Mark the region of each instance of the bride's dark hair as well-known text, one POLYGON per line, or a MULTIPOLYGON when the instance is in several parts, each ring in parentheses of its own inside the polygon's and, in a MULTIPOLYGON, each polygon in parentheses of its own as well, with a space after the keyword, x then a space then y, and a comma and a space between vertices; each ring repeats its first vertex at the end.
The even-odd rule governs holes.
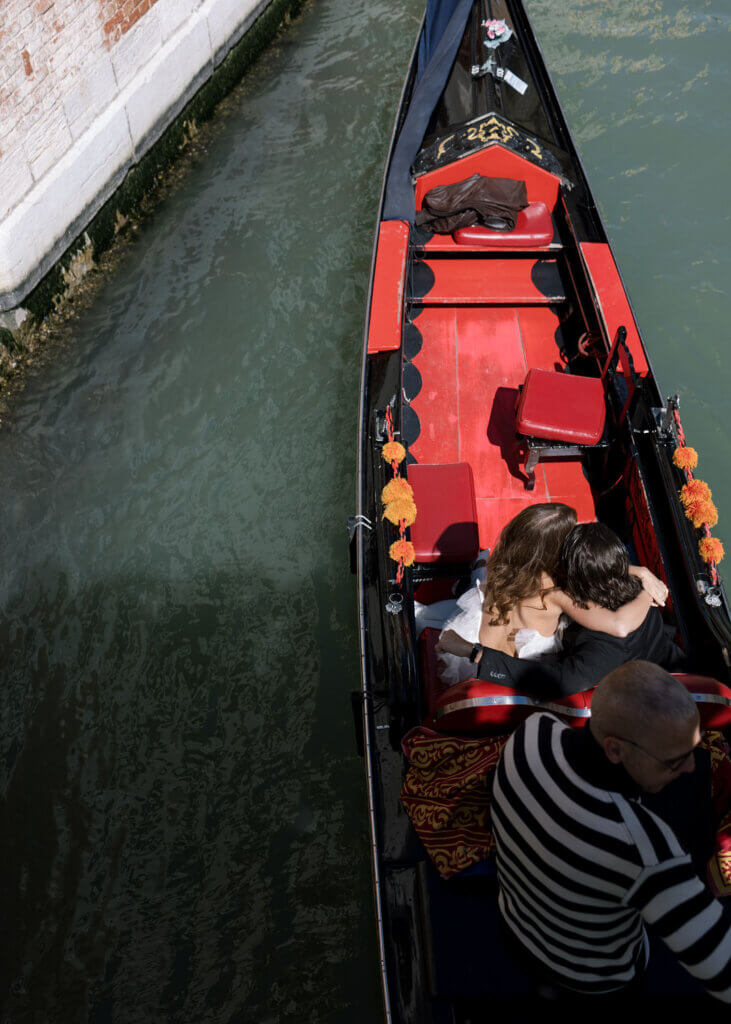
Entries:
POLYGON ((549 589, 543 586, 543 574, 554 580, 564 540, 576 523, 576 511, 564 503, 539 503, 525 508, 504 527, 488 561, 483 610, 491 616, 490 625, 506 624, 511 610, 519 603, 529 597, 539 595, 542 601, 549 589))
POLYGON ((642 584, 638 578, 629 574, 629 561, 626 549, 620 539, 610 528, 600 523, 587 523, 575 526, 566 537, 562 551, 556 581, 578 606, 586 608, 589 602, 593 602, 611 611, 615 611, 623 605, 637 597, 642 589, 642 584))

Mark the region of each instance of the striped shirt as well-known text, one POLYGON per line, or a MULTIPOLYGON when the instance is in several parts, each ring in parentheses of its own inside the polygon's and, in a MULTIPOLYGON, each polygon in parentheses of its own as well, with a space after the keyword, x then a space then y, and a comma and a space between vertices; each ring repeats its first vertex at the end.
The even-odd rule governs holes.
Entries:
POLYGON ((630 779, 621 767, 611 765, 589 735, 582 737, 548 713, 533 714, 509 740, 497 770, 493 794, 492 819, 496 839, 500 909, 507 924, 523 945, 563 985, 584 992, 603 993, 631 983, 644 959, 645 923, 661 937, 685 967, 715 997, 731 1003, 731 926, 722 906, 700 880, 671 828, 633 796, 631 785, 609 788, 606 780, 630 779), (594 746, 593 760, 585 754, 590 743, 594 746))

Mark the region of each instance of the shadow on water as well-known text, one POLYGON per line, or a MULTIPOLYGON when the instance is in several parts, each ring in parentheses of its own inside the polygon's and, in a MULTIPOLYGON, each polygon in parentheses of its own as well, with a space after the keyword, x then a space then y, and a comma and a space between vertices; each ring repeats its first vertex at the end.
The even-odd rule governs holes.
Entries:
POLYGON ((260 585, 253 594, 236 572, 207 572, 194 581, 173 584, 150 578, 111 579, 69 594, 65 574, 46 571, 41 595, 20 599, 0 631, 0 654, 11 685, 19 675, 27 682, 21 707, 14 709, 17 727, 3 766, 3 902, 15 930, 3 930, 3 999, 9 1021, 32 1001, 35 1019, 127 1019, 129 1000, 145 1020, 262 1019, 286 1018, 292 991, 300 991, 296 1014, 343 1008, 372 938, 368 926, 354 943, 352 931, 363 924, 364 864, 352 840, 364 841, 361 805, 352 798, 359 770, 354 758, 346 689, 352 672, 353 629, 333 626, 327 573, 294 592, 264 565, 250 566, 260 585), (342 699, 335 702, 327 691, 337 679, 343 680, 342 699), (73 638, 65 626, 71 620, 80 624, 73 638))
MULTIPOLYGON (((355 588, 347 572, 346 516, 352 512, 363 308, 380 176, 403 71, 423 6, 421 0, 317 0, 238 95, 181 189, 163 200, 73 330, 73 338, 22 392, 0 430, 0 662, 4 668, 0 714, 0 845, 3 909, 0 990, 4 1024, 297 1022, 370 1024, 381 1017, 361 763, 355 755, 348 691, 358 687, 355 588)), ((686 87, 671 61, 676 48, 725 46, 723 33, 654 39, 648 3, 617 36, 610 0, 567 0, 561 12, 545 0, 528 3, 600 199, 615 187, 620 264, 640 286, 642 323, 658 370, 673 348, 661 344, 683 317, 659 301, 689 278, 687 229, 680 254, 655 236, 663 267, 648 259, 647 225, 661 224, 652 203, 674 208, 668 178, 631 173, 627 148, 655 146, 653 118, 681 119, 686 87), (607 66, 609 52, 647 47, 652 35, 653 68, 607 66), (592 109, 603 100, 618 122, 592 109)), ((722 391, 723 365, 712 376, 697 358, 687 376, 722 391)), ((697 288, 691 298, 707 339, 714 306, 697 288)), ((705 79, 687 71, 690 103, 702 98, 705 79)), ((716 273, 715 249, 708 243, 698 275, 716 273)), ((668 0, 657 17, 663 26, 680 0, 668 0)), ((708 444, 706 466, 727 448, 708 444)))

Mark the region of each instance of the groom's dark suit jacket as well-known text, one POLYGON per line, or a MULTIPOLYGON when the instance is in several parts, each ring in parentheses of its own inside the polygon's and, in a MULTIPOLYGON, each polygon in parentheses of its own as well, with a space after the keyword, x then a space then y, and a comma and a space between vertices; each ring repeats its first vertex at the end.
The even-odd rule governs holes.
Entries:
POLYGON ((669 671, 683 671, 684 654, 671 639, 671 629, 664 624, 659 610, 653 607, 649 610, 644 622, 624 639, 573 625, 568 627, 564 633, 564 649, 558 654, 545 656, 537 660, 522 660, 485 647, 479 665, 478 678, 521 690, 537 697, 553 698, 572 694, 593 687, 609 672, 623 663, 633 660, 647 660, 661 665, 669 671))

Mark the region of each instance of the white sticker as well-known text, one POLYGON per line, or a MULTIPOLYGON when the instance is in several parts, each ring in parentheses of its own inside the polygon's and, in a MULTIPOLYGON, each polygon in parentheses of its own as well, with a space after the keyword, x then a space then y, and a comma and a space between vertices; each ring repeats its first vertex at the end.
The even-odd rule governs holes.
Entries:
POLYGON ((522 95, 524 94, 528 87, 528 83, 521 79, 510 71, 509 70, 499 69, 498 73, 498 77, 502 78, 509 85, 522 95))

